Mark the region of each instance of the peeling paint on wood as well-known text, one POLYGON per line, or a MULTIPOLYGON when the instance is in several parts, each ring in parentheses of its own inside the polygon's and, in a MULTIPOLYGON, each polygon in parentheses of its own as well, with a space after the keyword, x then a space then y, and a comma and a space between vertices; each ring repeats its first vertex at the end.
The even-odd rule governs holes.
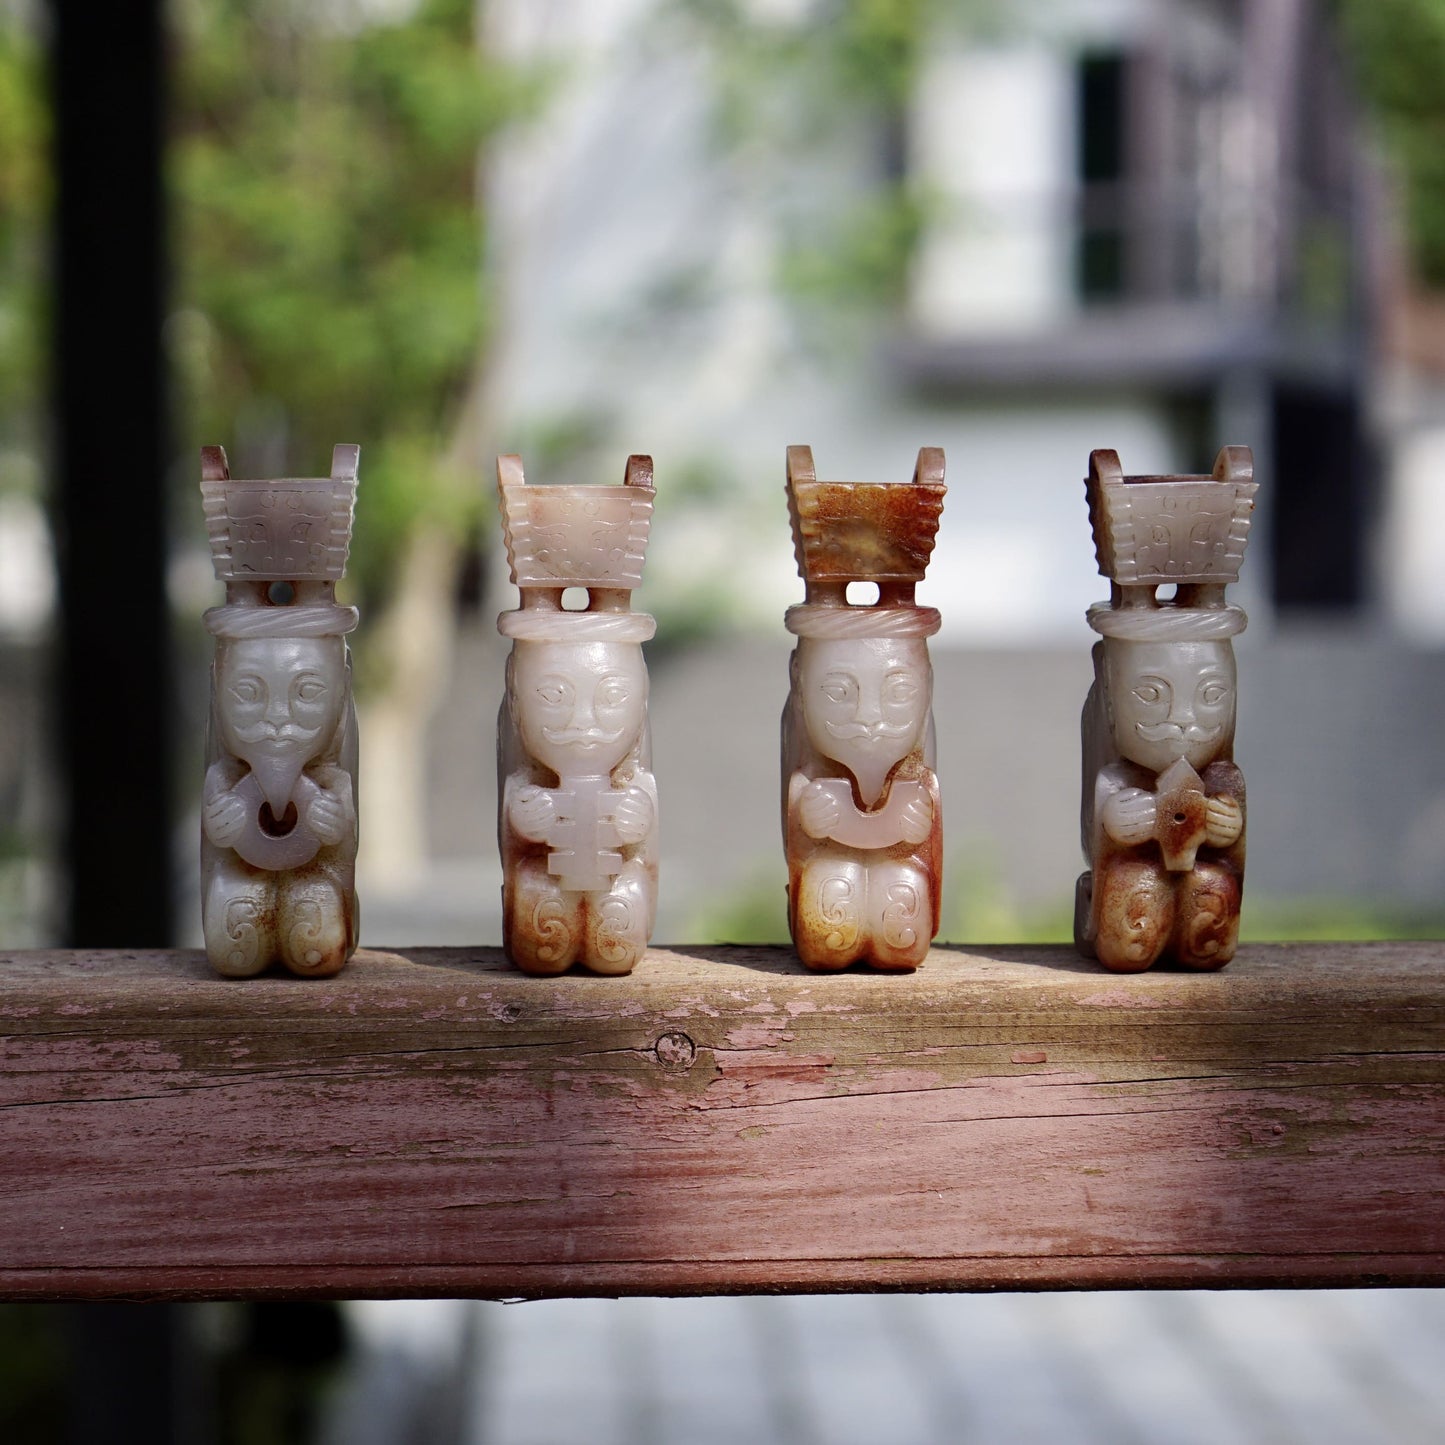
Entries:
POLYGON ((494 950, 364 951, 334 980, 217 980, 199 953, 29 953, 0 955, 0 1294, 13 1298, 642 1293, 769 1289, 962 1288, 1445 1282, 1445 944, 1246 946, 1225 975, 1154 971, 1107 980, 1065 948, 935 949, 916 975, 807 975, 783 949, 650 950, 629 979, 522 977, 494 950))

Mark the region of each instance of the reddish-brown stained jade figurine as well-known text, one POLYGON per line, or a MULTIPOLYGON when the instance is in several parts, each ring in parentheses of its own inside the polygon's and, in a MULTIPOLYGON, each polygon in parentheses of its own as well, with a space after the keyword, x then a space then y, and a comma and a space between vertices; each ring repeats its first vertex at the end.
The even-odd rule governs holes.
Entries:
POLYGON ((911 971, 923 960, 939 925, 942 829, 931 710, 932 674, 926 641, 941 625, 937 610, 915 604, 914 594, 932 551, 945 494, 943 452, 922 448, 911 484, 818 482, 809 447, 791 447, 787 454, 787 487, 797 559, 807 600, 788 609, 785 626, 799 639, 791 661, 791 688, 782 727, 783 826, 789 873, 789 925, 799 957, 812 970, 840 970, 860 960, 886 970, 911 971), (853 582, 875 582, 879 596, 870 605, 849 604, 846 589, 853 582))
POLYGON ((1117 972, 1140 972, 1162 959, 1203 970, 1220 968, 1233 957, 1237 942, 1245 858, 1245 792, 1243 775, 1233 761, 1237 676, 1231 639, 1246 626, 1245 613, 1225 600, 1225 585, 1238 580, 1256 494, 1250 449, 1231 445, 1220 452, 1212 476, 1123 476, 1115 451, 1092 452, 1087 492, 1100 570, 1111 582, 1111 601, 1090 607, 1087 621, 1102 638, 1092 649, 1096 676, 1083 712, 1082 842, 1090 868, 1078 880, 1074 931, 1079 950, 1117 972), (1173 598, 1159 598, 1158 587, 1173 584, 1173 598))

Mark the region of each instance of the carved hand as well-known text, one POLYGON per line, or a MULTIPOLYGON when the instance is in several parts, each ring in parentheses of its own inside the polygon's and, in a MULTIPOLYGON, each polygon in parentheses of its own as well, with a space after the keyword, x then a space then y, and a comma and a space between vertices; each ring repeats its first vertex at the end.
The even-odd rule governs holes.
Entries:
POLYGON ((813 838, 828 838, 840 822, 841 810, 838 801, 822 783, 814 781, 807 786, 801 794, 799 802, 799 814, 804 831, 813 838))
POLYGON ((1156 795, 1142 789, 1126 788, 1111 796, 1105 803, 1102 814, 1103 829, 1115 841, 1130 847, 1152 839, 1156 824, 1156 795))
POLYGON ((247 805, 232 791, 228 790, 219 793, 203 806, 203 828, 206 836, 213 845, 220 847, 229 847, 244 833, 248 823, 247 805))
POLYGON ((517 790, 509 804, 509 819, 514 830, 524 838, 533 842, 545 842, 555 822, 555 808, 551 792, 533 784, 517 790))
POLYGON ((625 789, 615 803, 613 810, 613 823, 620 841, 625 845, 634 845, 643 841, 653 827, 653 807, 650 797, 643 789, 634 786, 625 789))
POLYGON ((348 830, 352 818, 348 795, 339 788, 322 787, 307 803, 305 821, 310 828, 320 839, 324 845, 333 846, 341 842, 348 830))
POLYGON ((927 839, 932 830, 933 820, 933 809, 931 800, 927 796, 915 797, 909 799, 902 810, 899 819, 899 825, 903 841, 911 845, 921 843, 927 839))
POLYGON ((1208 798, 1206 818, 1206 841, 1212 847, 1228 847, 1237 841, 1243 831, 1243 810, 1235 799, 1226 795, 1219 795, 1208 798))

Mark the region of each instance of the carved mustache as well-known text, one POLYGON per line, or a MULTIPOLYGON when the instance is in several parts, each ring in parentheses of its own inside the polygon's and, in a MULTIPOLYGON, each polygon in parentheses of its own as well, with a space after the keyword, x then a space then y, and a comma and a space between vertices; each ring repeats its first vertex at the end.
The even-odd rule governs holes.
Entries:
POLYGON ((909 725, 891 725, 881 721, 875 724, 857 723, 836 723, 828 721, 825 726, 830 735, 841 740, 867 739, 872 740, 884 738, 894 739, 906 737, 911 730, 909 725))
POLYGON ((1182 741, 1195 742, 1209 742, 1219 735, 1221 729, 1217 726, 1208 728, 1195 725, 1185 726, 1170 722, 1163 722, 1154 724, 1136 723, 1136 733, 1148 742, 1182 741))
POLYGON ((251 743, 266 741, 305 741, 314 737, 318 730, 290 723, 277 725, 262 722, 245 728, 233 727, 235 734, 242 742, 251 743))
POLYGON ((584 744, 598 745, 615 743, 623 738, 624 730, 620 728, 611 732, 598 728, 551 728, 544 726, 541 730, 544 738, 550 743, 559 745, 584 744))

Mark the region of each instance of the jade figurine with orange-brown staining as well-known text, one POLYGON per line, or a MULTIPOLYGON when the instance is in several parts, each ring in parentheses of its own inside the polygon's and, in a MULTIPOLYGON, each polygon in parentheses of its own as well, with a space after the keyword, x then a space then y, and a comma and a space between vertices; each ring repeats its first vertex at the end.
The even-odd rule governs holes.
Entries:
POLYGON ((938 928, 942 830, 931 711, 932 673, 926 641, 941 625, 937 610, 916 605, 913 594, 933 547, 945 490, 943 452, 922 448, 911 484, 818 482, 810 448, 792 447, 787 454, 787 488, 799 569, 806 583, 805 601, 787 610, 786 626, 797 638, 782 737, 783 827, 789 874, 789 925, 799 957, 810 969, 838 970, 863 960, 883 970, 911 971, 922 961, 938 928), (876 603, 850 604, 846 590, 854 582, 872 582, 879 589, 876 603))
POLYGON ((1124 476, 1114 451, 1092 453, 1087 491, 1101 573, 1111 580, 1111 600, 1091 607, 1087 620, 1102 639, 1094 645, 1095 680, 1083 713, 1082 842, 1090 867, 1078 880, 1074 933, 1080 950, 1113 971, 1134 973, 1165 959, 1195 969, 1219 969, 1233 957, 1237 944, 1245 859, 1245 792, 1243 775, 1233 761, 1237 684, 1232 639, 1246 627, 1245 613, 1225 600, 1225 586, 1236 580, 1247 541, 1256 488, 1249 449, 1231 446, 1221 450, 1212 476, 1124 476), (1161 599, 1158 588, 1173 584, 1174 596, 1161 599))

